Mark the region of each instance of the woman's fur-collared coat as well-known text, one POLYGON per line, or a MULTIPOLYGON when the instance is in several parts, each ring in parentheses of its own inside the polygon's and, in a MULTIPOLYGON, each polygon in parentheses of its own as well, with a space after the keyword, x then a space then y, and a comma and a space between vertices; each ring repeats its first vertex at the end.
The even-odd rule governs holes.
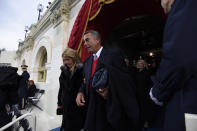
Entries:
POLYGON ((66 130, 78 131, 83 128, 85 115, 85 109, 82 107, 78 107, 76 103, 76 98, 77 94, 82 82, 83 78, 83 64, 81 63, 77 63, 79 64, 76 64, 73 72, 70 72, 68 67, 64 65, 60 67, 61 71, 61 74, 59 78, 60 88, 59 87, 58 100, 58 106, 62 106, 63 108, 63 118, 62 127, 66 130))

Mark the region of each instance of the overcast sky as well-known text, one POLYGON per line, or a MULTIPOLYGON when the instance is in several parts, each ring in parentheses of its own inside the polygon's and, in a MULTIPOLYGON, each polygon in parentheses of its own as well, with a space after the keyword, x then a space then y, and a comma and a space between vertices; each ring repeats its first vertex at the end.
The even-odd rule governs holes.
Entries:
POLYGON ((0 0, 0 49, 5 48, 7 49, 5 50, 17 50, 18 44, 18 39, 20 39, 24 40, 25 34, 25 30, 24 32, 25 26, 29 26, 32 24, 37 22, 38 16, 37 6, 39 3, 43 4, 44 8, 44 12, 46 9, 46 7, 49 1, 51 2, 54 0, 0 0))

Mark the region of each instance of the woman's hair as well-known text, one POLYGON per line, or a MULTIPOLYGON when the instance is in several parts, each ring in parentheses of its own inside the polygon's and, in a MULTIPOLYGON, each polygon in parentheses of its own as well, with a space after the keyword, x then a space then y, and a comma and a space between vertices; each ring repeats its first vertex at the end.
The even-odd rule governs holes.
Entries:
POLYGON ((28 83, 32 83, 30 84, 34 85, 34 81, 33 80, 29 80, 28 83))
POLYGON ((81 63, 81 59, 78 54, 76 50, 70 48, 66 48, 62 54, 62 58, 68 56, 66 57, 70 57, 73 61, 74 64, 73 69, 70 69, 73 71, 76 64, 81 63))

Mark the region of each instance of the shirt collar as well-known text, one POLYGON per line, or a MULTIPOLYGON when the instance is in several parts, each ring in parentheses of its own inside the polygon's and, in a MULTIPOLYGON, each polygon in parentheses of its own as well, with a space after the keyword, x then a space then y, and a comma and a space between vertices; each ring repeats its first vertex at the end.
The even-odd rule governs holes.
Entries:
POLYGON ((100 55, 103 48, 102 45, 101 48, 96 52, 98 53, 92 55, 95 56, 96 55, 98 59, 100 55))

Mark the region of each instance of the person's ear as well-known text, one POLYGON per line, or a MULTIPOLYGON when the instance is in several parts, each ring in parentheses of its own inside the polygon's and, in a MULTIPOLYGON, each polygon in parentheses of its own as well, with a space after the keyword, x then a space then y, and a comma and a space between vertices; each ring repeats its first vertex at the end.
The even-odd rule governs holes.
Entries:
POLYGON ((100 39, 96 38, 96 42, 99 44, 101 44, 100 39))

